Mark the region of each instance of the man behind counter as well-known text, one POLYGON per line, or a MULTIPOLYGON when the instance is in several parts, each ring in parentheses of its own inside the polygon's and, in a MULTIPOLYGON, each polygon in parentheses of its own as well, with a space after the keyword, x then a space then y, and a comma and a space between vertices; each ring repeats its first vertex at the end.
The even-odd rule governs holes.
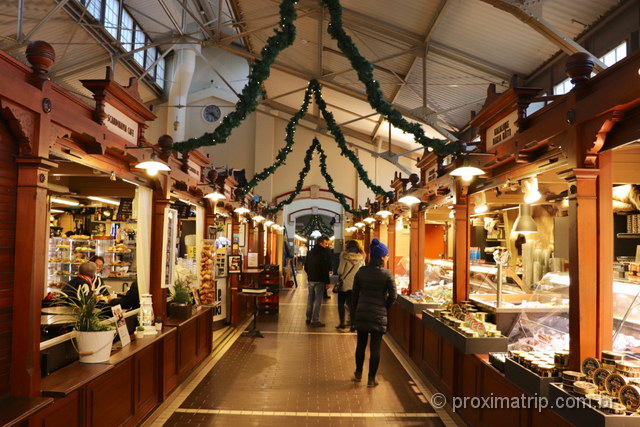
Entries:
MULTIPOLYGON (((79 287, 86 284, 90 289, 95 290, 99 283, 96 279, 98 268, 95 262, 88 261, 81 264, 78 270, 78 274, 70 280, 68 284, 64 287, 62 291, 69 296, 75 296, 79 287)), ((110 297, 109 291, 106 287, 102 287, 100 290, 101 295, 108 297, 110 297)))

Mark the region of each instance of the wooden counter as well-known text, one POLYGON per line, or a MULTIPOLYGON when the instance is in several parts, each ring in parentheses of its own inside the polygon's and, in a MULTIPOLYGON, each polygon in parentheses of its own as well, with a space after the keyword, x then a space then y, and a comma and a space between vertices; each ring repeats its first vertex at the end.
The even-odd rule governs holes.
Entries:
POLYGON ((146 418, 188 375, 192 370, 210 354, 212 342, 212 308, 201 308, 188 319, 167 319, 162 331, 154 335, 147 335, 141 339, 133 339, 129 345, 112 353, 108 363, 100 364, 86 364, 75 362, 42 379, 41 386, 43 395, 55 398, 54 403, 30 418, 30 425, 41 426, 59 425, 66 427, 78 425, 104 426, 125 425, 136 425, 146 418))
POLYGON ((6 427, 23 424, 29 417, 53 403, 53 398, 36 397, 34 398, 24 397, 0 397, 0 426, 6 427))

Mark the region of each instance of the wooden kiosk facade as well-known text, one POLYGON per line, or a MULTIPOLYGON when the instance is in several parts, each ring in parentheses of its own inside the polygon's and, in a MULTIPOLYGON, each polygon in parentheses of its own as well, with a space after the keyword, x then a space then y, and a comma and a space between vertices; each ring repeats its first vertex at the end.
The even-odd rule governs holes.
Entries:
MULTIPOLYGON (((575 54, 568 59, 566 69, 575 89, 563 96, 539 97, 541 90, 514 86, 499 95, 491 85, 484 108, 471 120, 472 134, 481 136, 477 151, 488 155, 468 156, 469 163, 484 170, 486 174, 467 184, 460 179, 448 180, 446 187, 438 185, 463 159, 455 159, 447 165, 439 164, 437 174, 425 180, 429 154, 420 162, 424 183, 409 191, 420 196, 425 207, 437 200, 438 192, 426 196, 421 188, 433 186, 453 197, 454 224, 453 277, 453 301, 469 300, 471 199, 479 192, 495 188, 502 184, 552 170, 566 185, 568 202, 569 286, 569 309, 570 365, 576 371, 584 357, 599 357, 602 350, 612 350, 613 324, 613 217, 611 189, 614 182, 615 165, 612 149, 639 141, 640 131, 637 125, 640 111, 640 54, 636 53, 590 79, 593 63, 587 55, 575 54), (497 145, 490 139, 495 128, 510 119, 508 134, 497 145), (546 102, 545 106, 529 116, 525 115, 527 108, 533 102, 546 102)), ((421 317, 396 304, 390 316, 390 334, 416 365, 450 401, 452 397, 520 397, 524 392, 490 364, 488 354, 464 354, 440 334, 423 323, 421 317)), ((512 409, 467 408, 457 409, 467 423, 476 426, 506 426, 571 425, 568 421, 549 409, 530 408, 512 409)), ((429 242, 419 243, 423 233, 418 231, 418 238, 411 236, 412 254, 421 262, 424 257, 421 252, 429 242)), ((423 287, 419 271, 413 271, 411 290, 423 287)), ((405 188, 395 180, 393 187, 405 188)))

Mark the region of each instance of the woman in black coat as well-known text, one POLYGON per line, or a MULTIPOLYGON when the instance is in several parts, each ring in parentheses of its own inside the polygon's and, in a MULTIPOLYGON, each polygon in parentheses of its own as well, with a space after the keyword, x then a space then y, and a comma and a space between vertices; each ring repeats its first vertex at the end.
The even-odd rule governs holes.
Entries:
POLYGON ((359 270, 355 276, 352 297, 355 310, 355 328, 357 332, 357 346, 355 355, 356 365, 353 381, 361 382, 366 347, 369 336, 371 336, 370 351, 370 359, 368 377, 368 386, 373 387, 377 386, 376 375, 379 364, 382 338, 387 329, 387 314, 396 299, 396 289, 392 273, 383 267, 388 258, 388 248, 377 239, 373 239, 370 246, 370 262, 359 270))

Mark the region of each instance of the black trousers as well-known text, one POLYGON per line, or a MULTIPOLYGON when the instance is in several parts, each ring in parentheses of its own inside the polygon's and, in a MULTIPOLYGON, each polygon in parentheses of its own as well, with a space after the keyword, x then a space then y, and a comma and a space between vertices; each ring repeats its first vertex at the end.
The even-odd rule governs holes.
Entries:
POLYGON ((351 290, 347 291, 338 293, 338 309, 340 321, 340 325, 345 325, 345 304, 349 312, 351 318, 353 323, 354 314, 352 307, 352 291, 351 290))
POLYGON ((381 345, 383 333, 376 331, 363 331, 357 330, 357 346, 355 355, 356 365, 356 371, 361 373, 363 369, 366 348, 369 335, 371 336, 370 345, 370 354, 368 378, 370 379, 374 379, 378 369, 380 358, 381 345))

